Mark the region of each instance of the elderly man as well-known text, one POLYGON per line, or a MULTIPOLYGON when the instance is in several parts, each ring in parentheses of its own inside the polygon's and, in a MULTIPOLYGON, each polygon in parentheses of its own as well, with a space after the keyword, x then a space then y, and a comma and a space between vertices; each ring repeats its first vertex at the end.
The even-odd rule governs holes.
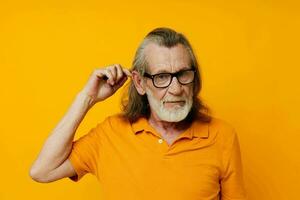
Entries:
POLYGON ((157 28, 149 33, 138 48, 130 71, 118 64, 97 69, 92 74, 85 87, 80 91, 75 100, 66 114, 46 141, 38 157, 30 169, 30 176, 37 182, 50 182, 67 177, 74 181, 78 181, 87 173, 91 173, 96 176, 102 186, 106 199, 115 200, 126 199, 131 200, 140 199, 205 200, 242 200, 246 198, 243 180, 242 166, 238 138, 234 128, 223 120, 210 116, 208 108, 204 106, 198 96, 201 89, 201 81, 200 72, 197 61, 191 46, 185 36, 168 28, 157 28), (132 79, 129 86, 127 98, 123 99, 123 113, 107 117, 104 121, 99 123, 80 139, 73 141, 75 132, 88 110, 98 102, 103 101, 115 93, 126 81, 128 77, 132 79))

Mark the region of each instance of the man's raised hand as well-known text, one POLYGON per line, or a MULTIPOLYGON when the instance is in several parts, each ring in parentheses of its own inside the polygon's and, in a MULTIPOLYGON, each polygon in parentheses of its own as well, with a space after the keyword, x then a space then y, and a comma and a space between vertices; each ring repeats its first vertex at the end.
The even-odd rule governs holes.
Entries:
POLYGON ((131 77, 131 73, 128 69, 122 68, 121 64, 115 64, 103 68, 95 69, 91 75, 87 83, 83 89, 82 92, 87 95, 91 98, 91 103, 94 104, 100 101, 102 101, 114 94, 126 81, 128 77, 131 77))

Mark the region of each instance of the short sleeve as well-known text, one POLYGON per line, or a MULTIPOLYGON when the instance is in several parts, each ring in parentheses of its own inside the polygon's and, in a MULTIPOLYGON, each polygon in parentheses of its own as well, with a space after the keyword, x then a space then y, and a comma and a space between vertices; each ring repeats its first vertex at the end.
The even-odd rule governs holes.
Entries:
POLYGON ((220 180, 221 188, 221 199, 224 200, 245 200, 247 199, 244 185, 243 174, 243 168, 242 164, 240 148, 237 134, 236 133, 233 128, 233 133, 229 148, 227 155, 226 153, 225 168, 224 173, 220 180))
POLYGON ((69 159, 77 174, 78 175, 72 176, 74 177, 69 177, 72 181, 76 182, 80 180, 86 173, 92 173, 93 175, 97 175, 97 164, 99 153, 100 140, 99 133, 99 123, 97 126, 91 129, 88 133, 72 143, 72 149, 70 154, 68 158, 69 159))

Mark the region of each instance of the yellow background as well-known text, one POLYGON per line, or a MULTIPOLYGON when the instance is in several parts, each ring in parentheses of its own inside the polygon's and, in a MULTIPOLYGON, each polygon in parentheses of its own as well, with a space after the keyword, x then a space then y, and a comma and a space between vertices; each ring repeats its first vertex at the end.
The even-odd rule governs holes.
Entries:
MULTIPOLYGON (((136 48, 146 34, 154 28, 162 26, 170 27, 185 34, 193 45, 202 67, 203 77, 203 89, 201 96, 212 109, 215 116, 225 119, 235 127, 239 135, 244 168, 245 182, 250 200, 290 200, 299 199, 300 179, 300 138, 299 115, 300 111, 299 66, 299 30, 300 20, 298 3, 291 1, 275 1, 261 0, 243 1, 235 0, 221 1, 164 0, 144 1, 47 1, 0 1, 0 56, 1 76, 0 80, 1 108, 0 144, 1 160, 0 169, 1 173, 0 200, 31 199, 101 199, 102 193, 96 178, 88 174, 78 184, 65 179, 48 184, 37 183, 31 180, 28 174, 31 165, 49 134, 65 113, 76 95, 85 84, 93 69, 114 63, 119 63, 126 67, 130 67, 136 48)), ((122 91, 118 91, 114 96, 104 102, 95 105, 88 113, 76 133, 76 139, 105 117, 120 110, 119 101, 122 91)))

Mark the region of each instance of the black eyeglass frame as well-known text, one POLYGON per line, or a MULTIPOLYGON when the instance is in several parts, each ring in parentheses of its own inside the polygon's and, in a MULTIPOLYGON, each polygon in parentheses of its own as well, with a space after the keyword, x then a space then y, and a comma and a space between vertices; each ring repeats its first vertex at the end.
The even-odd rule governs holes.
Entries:
POLYGON ((168 86, 172 83, 173 77, 176 77, 178 81, 181 85, 186 85, 194 82, 195 78, 195 75, 196 71, 193 67, 192 69, 188 69, 179 71, 174 73, 165 73, 167 72, 155 74, 152 75, 145 72, 143 76, 151 79, 153 84, 156 88, 165 88, 170 87, 168 86), (158 75, 163 75, 161 74, 166 74, 171 75, 171 78, 169 84, 167 86, 161 87, 156 86, 154 82, 154 77, 158 75), (181 83, 179 79, 178 80, 178 76, 182 73, 186 71, 192 71, 194 72, 194 76, 192 81, 188 83, 181 83))

